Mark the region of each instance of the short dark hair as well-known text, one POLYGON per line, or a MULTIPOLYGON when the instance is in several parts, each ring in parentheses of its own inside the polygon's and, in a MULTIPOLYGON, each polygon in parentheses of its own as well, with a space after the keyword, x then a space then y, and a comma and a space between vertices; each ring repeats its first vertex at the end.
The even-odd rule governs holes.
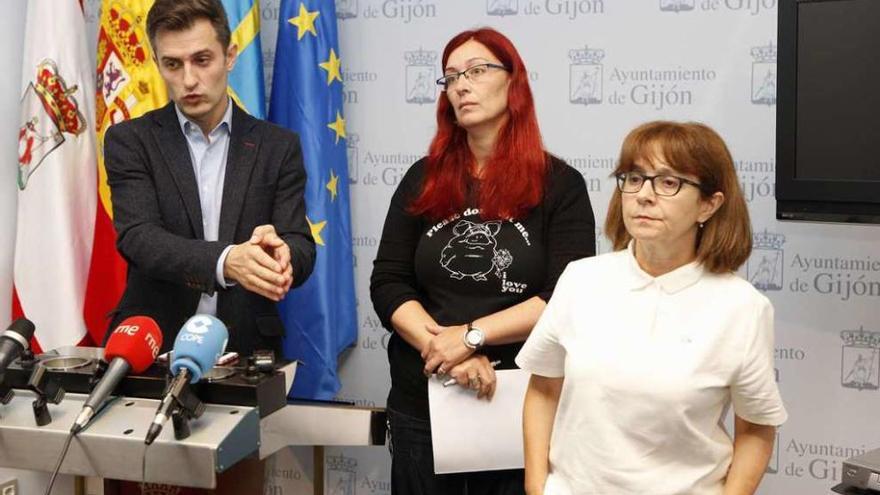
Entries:
POLYGON ((147 31, 150 42, 155 52, 155 41, 157 34, 161 31, 180 31, 191 28, 197 19, 206 19, 211 23, 224 50, 228 49, 231 39, 231 33, 226 12, 219 0, 156 0, 147 15, 147 31))
MULTIPOLYGON (((717 191, 724 193, 724 202, 700 231, 697 240, 696 253, 698 261, 711 273, 727 273, 735 271, 747 260, 752 248, 752 234, 748 211, 730 152, 722 138, 712 129, 704 124, 693 122, 682 123, 666 121, 655 121, 643 124, 631 131, 624 140, 618 164, 612 175, 635 170, 635 160, 661 158, 676 171, 696 176, 704 187, 701 191, 702 198, 708 198, 717 191)), ((632 238, 625 228, 622 212, 622 196, 620 190, 614 187, 605 223, 605 232, 613 244, 615 250, 624 249, 632 238)))

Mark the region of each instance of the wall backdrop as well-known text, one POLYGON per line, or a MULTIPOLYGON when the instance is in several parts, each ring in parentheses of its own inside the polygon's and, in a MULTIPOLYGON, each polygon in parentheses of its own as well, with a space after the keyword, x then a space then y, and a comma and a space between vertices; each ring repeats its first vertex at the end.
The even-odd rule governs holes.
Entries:
MULTIPOLYGON (((880 227, 775 221, 776 0, 336 0, 344 75, 359 325, 359 342, 340 360, 343 385, 339 398, 370 406, 384 406, 389 384, 386 350, 388 336, 372 310, 367 286, 390 196, 407 168, 424 154, 435 128, 435 104, 441 95, 433 81, 441 75, 439 59, 446 41, 459 31, 477 26, 494 26, 514 40, 528 67, 546 148, 577 168, 586 180, 600 225, 614 184, 609 178, 624 135, 640 122, 657 119, 698 120, 715 127, 730 145, 750 208, 755 236, 755 252, 740 272, 773 301, 776 309, 776 373, 791 417, 781 430, 760 494, 825 494, 840 478, 843 459, 880 446, 880 430, 874 427, 880 402, 880 227)), ((390 494, 388 451, 378 448, 327 449, 324 492, 335 495, 390 494)), ((310 493, 312 471, 308 449, 296 449, 275 459, 266 494, 310 493)), ((260 1, 267 93, 270 86, 280 1, 260 1)), ((100 0, 87 0, 86 9, 92 37, 96 31, 100 0)), ((599 251, 608 251, 608 241, 600 237, 599 251)))

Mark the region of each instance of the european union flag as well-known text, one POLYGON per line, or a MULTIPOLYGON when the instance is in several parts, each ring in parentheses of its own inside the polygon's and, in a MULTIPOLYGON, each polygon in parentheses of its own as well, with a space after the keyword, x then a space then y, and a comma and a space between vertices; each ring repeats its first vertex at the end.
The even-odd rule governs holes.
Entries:
POLYGON ((232 35, 230 41, 238 46, 238 58, 235 66, 229 76, 229 92, 234 101, 251 115, 260 119, 265 119, 265 97, 263 64, 260 37, 260 24, 259 3, 255 0, 221 0, 227 15, 232 35))
POLYGON ((345 348, 354 344, 357 337, 357 326, 350 219, 345 120, 342 116, 342 82, 334 1, 330 0, 281 0, 278 36, 270 105, 269 119, 298 133, 301 141, 307 175, 306 196, 307 218, 317 245, 317 258, 313 274, 304 285, 290 293, 279 306, 287 332, 285 351, 287 358, 300 360, 305 364, 298 369, 291 396, 308 398, 330 399, 338 392, 340 384, 337 374, 337 358, 345 348))

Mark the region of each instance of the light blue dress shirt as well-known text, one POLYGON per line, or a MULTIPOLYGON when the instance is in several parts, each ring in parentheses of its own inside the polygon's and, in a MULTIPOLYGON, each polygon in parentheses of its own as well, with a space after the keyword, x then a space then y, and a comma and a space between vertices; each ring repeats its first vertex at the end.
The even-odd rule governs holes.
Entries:
MULTIPOLYGON (((183 133, 187 143, 198 189, 201 208, 204 237, 205 241, 218 241, 219 225, 231 128, 232 102, 228 99, 226 111, 221 121, 206 137, 199 126, 187 118, 175 104, 175 109, 183 133)), ((196 313, 216 315, 217 303, 217 292, 212 295, 202 294, 196 313)), ((222 272, 226 257, 233 246, 229 245, 224 249, 217 261, 215 273, 218 284, 223 288, 228 287, 222 272)))

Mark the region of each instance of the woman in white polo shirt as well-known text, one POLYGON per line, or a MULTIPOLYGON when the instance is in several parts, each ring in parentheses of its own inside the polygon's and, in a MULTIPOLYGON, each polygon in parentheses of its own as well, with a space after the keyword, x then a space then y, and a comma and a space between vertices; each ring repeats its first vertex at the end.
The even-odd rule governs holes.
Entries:
POLYGON ((625 138, 615 175, 618 187, 610 203, 605 228, 615 247, 613 253, 570 263, 560 278, 551 299, 515 362, 532 374, 524 405, 526 487, 529 495, 638 494, 752 494, 758 486, 772 451, 776 427, 788 418, 775 383, 773 363, 773 309, 767 298, 734 273, 751 253, 751 231, 748 214, 729 151, 721 138, 707 126, 695 123, 651 122, 635 129, 625 138), (733 439, 722 424, 731 404, 735 415, 733 439))

